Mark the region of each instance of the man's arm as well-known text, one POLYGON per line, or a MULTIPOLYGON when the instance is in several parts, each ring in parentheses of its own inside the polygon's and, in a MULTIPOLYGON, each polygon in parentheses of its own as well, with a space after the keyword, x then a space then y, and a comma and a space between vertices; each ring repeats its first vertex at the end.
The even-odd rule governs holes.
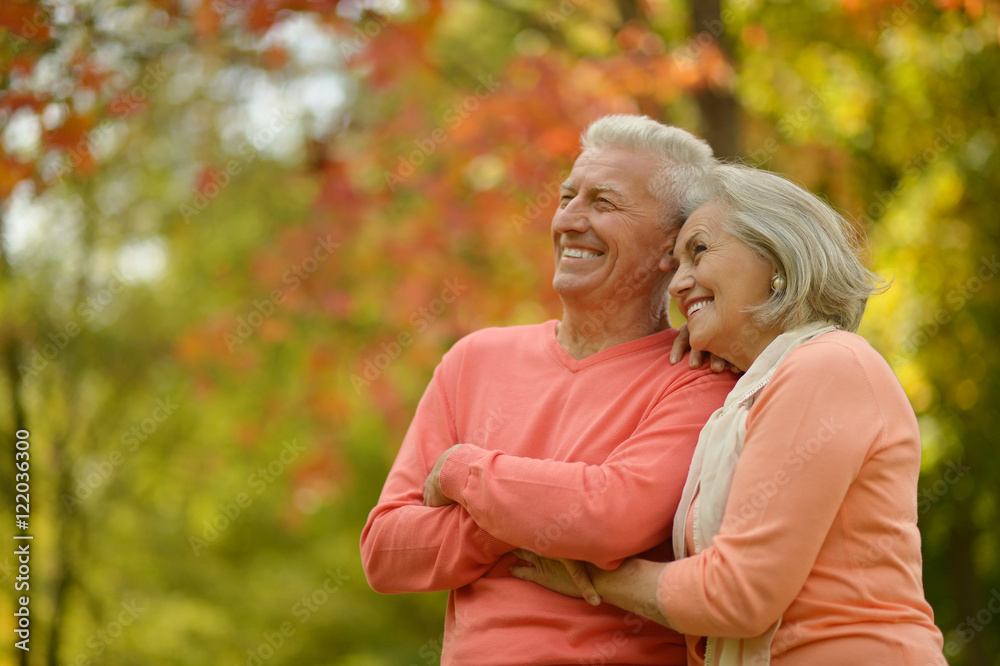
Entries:
POLYGON ((504 542, 552 557, 586 560, 604 568, 615 568, 623 559, 669 540, 673 519, 699 432, 711 413, 721 405, 732 386, 732 375, 707 374, 697 376, 665 393, 629 439, 621 443, 602 465, 516 457, 470 445, 460 446, 449 455, 440 471, 440 488, 444 495, 460 504, 485 531, 504 542))
POLYGON ((438 591, 457 588, 476 580, 491 568, 499 558, 514 547, 495 538, 476 524, 465 510, 458 506, 436 507, 423 506, 423 482, 440 454, 455 443, 455 425, 443 386, 443 366, 446 361, 442 361, 420 403, 376 506, 370 514, 361 536, 362 564, 369 583, 374 590, 385 593, 438 591))

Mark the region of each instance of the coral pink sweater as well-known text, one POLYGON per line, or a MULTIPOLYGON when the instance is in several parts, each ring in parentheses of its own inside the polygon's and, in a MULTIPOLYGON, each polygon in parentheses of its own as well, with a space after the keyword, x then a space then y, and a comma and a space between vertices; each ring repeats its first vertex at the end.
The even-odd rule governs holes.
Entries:
POLYGON ((441 660, 444 665, 582 664, 684 664, 684 641, 677 633, 606 604, 596 608, 509 576, 515 546, 554 556, 586 560, 610 568, 637 552, 661 561, 667 558, 673 517, 700 429, 735 383, 734 376, 669 364, 668 354, 677 331, 670 330, 619 345, 582 360, 574 360, 556 340, 554 320, 541 325, 482 330, 461 340, 445 355, 425 393, 361 538, 363 567, 372 589, 388 593, 450 590, 441 660), (441 453, 456 443, 467 443, 450 455, 440 474, 441 490, 457 504, 434 508, 422 506, 423 482, 441 453))
MULTIPOLYGON (((923 593, 920 537, 917 527, 917 485, 920 462, 920 436, 914 413, 899 383, 882 357, 857 335, 840 331, 822 336, 790 352, 749 410, 744 448, 737 465, 723 523, 710 548, 671 565, 662 577, 658 601, 682 631, 693 636, 756 636, 782 617, 771 648, 773 666, 818 666, 867 665, 944 666, 941 635, 923 593)), ((691 638, 690 664, 703 664, 702 646, 691 638)), ((687 542, 691 549, 693 508, 688 517, 687 542)))

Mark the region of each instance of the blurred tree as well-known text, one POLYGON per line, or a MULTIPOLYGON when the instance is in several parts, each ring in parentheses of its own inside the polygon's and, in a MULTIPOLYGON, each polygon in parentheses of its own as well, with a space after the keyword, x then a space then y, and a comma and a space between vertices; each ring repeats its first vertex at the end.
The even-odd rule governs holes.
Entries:
MULTIPOLYGON (((758 0, 554 2, 280 0, 100 1, 0 4, 0 276, 3 433, 32 432, 32 655, 48 664, 163 663, 427 664, 439 659, 443 610, 441 595, 378 596, 366 588, 356 541, 430 373, 443 352, 459 337, 482 326, 535 322, 560 315, 552 290, 548 222, 583 126, 606 112, 639 112, 701 132, 718 152, 790 174, 849 212, 870 235, 874 264, 896 280, 891 292, 874 300, 863 331, 891 361, 916 408, 927 447, 920 499, 927 589, 953 665, 995 664, 1000 645, 989 604, 999 588, 996 507, 1000 473, 988 422, 996 387, 996 226, 989 196, 997 189, 997 135, 998 6, 990 1, 787 3, 758 0)), ((13 507, 11 468, 0 475, 7 506, 13 507)), ((8 646, 6 655, 27 664, 27 655, 8 646)))

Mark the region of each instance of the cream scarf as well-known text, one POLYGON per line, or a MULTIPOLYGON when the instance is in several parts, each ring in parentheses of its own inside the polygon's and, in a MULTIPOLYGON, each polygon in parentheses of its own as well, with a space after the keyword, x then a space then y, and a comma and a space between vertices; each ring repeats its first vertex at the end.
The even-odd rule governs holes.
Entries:
MULTIPOLYGON (((720 530, 733 476, 746 437, 746 419, 755 396, 767 384, 786 355, 798 346, 836 328, 826 322, 812 324, 780 334, 758 357, 740 378, 720 409, 713 413, 701 431, 673 525, 673 547, 676 560, 686 556, 685 539, 685 526, 690 507, 694 501, 694 552, 699 553, 711 546, 714 537, 720 530)), ((763 634, 751 639, 708 637, 705 666, 741 666, 770 664, 770 647, 781 618, 763 634)))

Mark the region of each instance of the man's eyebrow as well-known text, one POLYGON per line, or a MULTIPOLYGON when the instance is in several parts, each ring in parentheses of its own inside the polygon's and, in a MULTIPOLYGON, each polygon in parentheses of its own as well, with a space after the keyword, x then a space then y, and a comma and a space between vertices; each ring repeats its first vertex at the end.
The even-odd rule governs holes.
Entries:
MULTIPOLYGON (((624 199, 625 197, 624 193, 619 189, 609 185, 595 185, 588 188, 588 192, 595 194, 607 192, 611 192, 624 199)), ((576 193, 578 190, 577 185, 569 181, 566 181, 560 185, 560 190, 576 193)))
POLYGON ((597 193, 602 192, 611 192, 625 199, 625 194, 618 189, 612 186, 606 185, 596 185, 590 188, 591 192, 597 193))

